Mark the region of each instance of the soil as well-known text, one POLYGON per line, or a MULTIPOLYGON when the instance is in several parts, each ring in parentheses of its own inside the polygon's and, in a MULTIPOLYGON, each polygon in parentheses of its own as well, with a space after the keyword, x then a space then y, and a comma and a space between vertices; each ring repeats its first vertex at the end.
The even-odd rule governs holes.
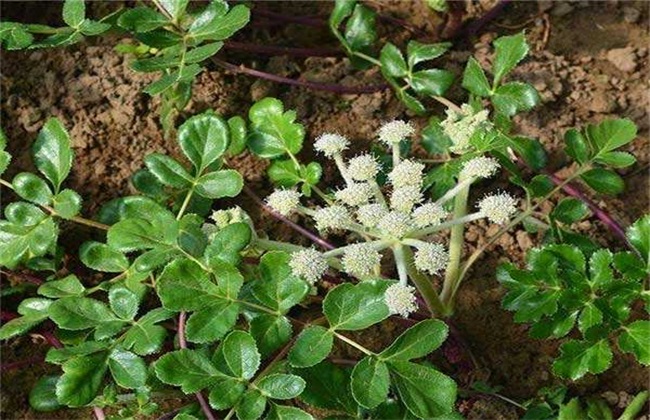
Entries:
MULTIPOLYGON (((649 4, 643 1, 513 2, 472 39, 460 38, 438 64, 460 74, 467 58, 474 53, 484 65, 490 61, 490 43, 495 37, 524 29, 533 51, 512 77, 530 82, 540 91, 544 104, 515 120, 522 135, 539 138, 549 152, 550 169, 564 173, 570 171, 564 153, 562 136, 567 129, 613 117, 630 117, 639 127, 639 137, 627 149, 637 156, 638 163, 622 172, 628 189, 618 197, 592 196, 598 205, 610 212, 625 227, 648 211, 649 119, 650 100, 648 35, 649 4)), ((51 115, 60 118, 72 136, 76 157, 69 184, 85 198, 83 213, 92 215, 102 204, 117 196, 135 193, 129 182, 130 175, 143 166, 142 159, 152 151, 176 153, 174 142, 164 138, 158 119, 159 103, 140 91, 152 78, 129 70, 128 59, 113 50, 119 38, 108 36, 63 49, 4 53, 0 64, 2 125, 15 161, 8 175, 33 169, 29 149, 40 127, 51 115)), ((513 323, 512 314, 499 307, 503 291, 493 276, 497 265, 507 260, 522 264, 524 254, 540 240, 522 230, 503 236, 482 258, 460 290, 453 323, 465 346, 477 359, 478 368, 467 368, 442 359, 443 366, 465 387, 471 377, 503 388, 501 393, 520 402, 533 397, 540 387, 563 383, 550 374, 550 363, 561 341, 530 339, 524 326, 513 323)), ((211 68, 201 74, 194 86, 194 94, 185 116, 211 109, 224 116, 245 115, 252 102, 265 96, 279 97, 288 109, 295 109, 307 132, 307 142, 324 131, 339 131, 353 140, 352 154, 372 139, 380 123, 395 118, 409 118, 421 129, 427 120, 410 115, 389 90, 366 95, 339 95, 276 84, 211 68)), ((227 60, 284 76, 308 80, 359 86, 382 83, 378 70, 357 71, 343 58, 269 58, 226 52, 227 60)), ((63 411, 46 414, 30 411, 26 399, 34 380, 52 368, 37 363, 30 367, 2 372, 1 418, 89 418, 88 411, 63 411)), ((649 371, 622 354, 608 372, 569 384, 573 395, 621 394, 621 398, 648 388, 649 371)), ((402 27, 382 22, 380 36, 400 45, 412 37, 426 41, 436 40, 436 29, 442 20, 420 1, 370 3, 384 14, 394 16, 419 29, 417 37, 402 27)), ((298 24, 268 28, 254 23, 236 39, 268 44, 312 47, 323 45, 337 46, 325 27, 307 30, 298 24)), ((498 399, 471 398, 459 400, 459 409, 470 419, 515 419, 522 413, 498 399)), ((58 4, 3 3, 4 19, 57 21, 58 4)), ((38 334, 2 344, 3 364, 43 355, 47 347, 38 334)), ((252 187, 262 197, 271 189, 264 176, 265 164, 246 153, 234 161, 252 187)), ((255 6, 296 15, 324 15, 331 6, 327 3, 314 2, 268 3, 255 6)), ((261 229, 276 238, 301 242, 286 226, 264 217, 251 201, 242 201, 261 229)), ((405 328, 390 322, 383 329, 376 327, 356 337, 371 348, 381 346, 405 328)), ((600 222, 591 217, 576 227, 605 246, 623 246, 600 222)), ((494 226, 478 223, 466 231, 467 254, 497 231, 494 226)), ((64 241, 74 246, 89 233, 75 227, 66 227, 64 241)), ((472 2, 470 15, 482 16, 495 1, 472 2)), ((327 185, 336 184, 333 169, 325 165, 327 185)), ((454 88, 449 97, 458 103, 464 99, 461 90, 454 88)), ((308 145, 303 152, 306 158, 314 157, 308 145)), ((435 113, 441 114, 443 108, 430 104, 435 113)), ((505 179, 495 184, 506 188, 505 179)), ((95 10, 107 4, 94 3, 95 10)))

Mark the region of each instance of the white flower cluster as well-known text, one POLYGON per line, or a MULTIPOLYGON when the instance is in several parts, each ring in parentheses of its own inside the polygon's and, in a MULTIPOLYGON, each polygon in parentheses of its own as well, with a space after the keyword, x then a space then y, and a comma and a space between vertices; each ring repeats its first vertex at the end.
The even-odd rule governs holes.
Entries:
POLYGON ((509 194, 503 192, 496 194, 487 196, 479 202, 478 207, 481 214, 493 223, 500 224, 506 224, 517 211, 517 200, 509 194))
POLYGON ((483 110, 476 112, 469 104, 462 104, 460 112, 450 108, 447 111, 447 118, 440 124, 444 132, 452 141, 451 151, 459 154, 468 150, 471 137, 480 129, 488 127, 490 123, 488 119, 488 110, 483 110))
POLYGON ((353 207, 359 206, 363 204, 367 204, 373 195, 373 189, 367 182, 355 182, 349 184, 345 188, 340 190, 335 193, 335 198, 347 205, 353 207))
POLYGON ((347 246, 341 261, 345 272, 359 278, 366 277, 371 274, 374 268, 381 262, 381 254, 369 244, 361 243, 347 246))
POLYGON ((327 157, 332 157, 342 152, 348 148, 349 142, 344 136, 334 133, 324 133, 315 140, 314 146, 315 150, 321 153, 327 157))
POLYGON ((395 120, 385 124, 379 129, 378 136, 379 140, 387 145, 391 146, 399 143, 414 134, 415 130, 411 123, 408 123, 401 120, 395 120))
POLYGON ((301 194, 294 190, 277 190, 268 196, 266 201, 268 206, 272 208, 276 212, 284 216, 285 216, 291 213, 299 207, 301 194))
POLYGON ((357 156, 349 160, 348 165, 348 173, 351 178, 356 181, 369 181, 375 179, 375 178, 379 172, 380 166, 376 159, 372 155, 366 154, 357 156))
POLYGON ((479 178, 488 178, 494 176, 497 172, 500 166, 496 159, 490 157, 480 156, 467 161, 463 166, 460 173, 460 179, 479 178))
POLYGON ((315 211, 313 215, 313 218, 316 223, 316 226, 319 231, 325 231, 330 230, 343 229, 353 221, 351 215, 345 207, 340 205, 332 205, 330 206, 321 208, 315 211))
POLYGON ((247 213, 238 206, 233 207, 228 209, 213 211, 209 218, 214 223, 204 223, 201 227, 202 230, 207 237, 210 242, 218 231, 231 224, 244 222, 247 223, 251 220, 247 213))
POLYGON ((321 279, 329 266, 321 253, 312 248, 306 249, 292 253, 289 265, 294 275, 303 279, 312 286, 321 279))
POLYGON ((432 243, 422 243, 418 248, 415 254, 414 260, 416 268, 420 271, 430 273, 428 274, 436 275, 443 271, 446 267, 449 261, 449 254, 443 245, 432 243))
POLYGON ((385 301, 391 314, 398 314, 405 318, 409 316, 413 312, 417 310, 417 304, 414 287, 407 285, 403 285, 399 283, 395 283, 387 288, 385 295, 385 301))

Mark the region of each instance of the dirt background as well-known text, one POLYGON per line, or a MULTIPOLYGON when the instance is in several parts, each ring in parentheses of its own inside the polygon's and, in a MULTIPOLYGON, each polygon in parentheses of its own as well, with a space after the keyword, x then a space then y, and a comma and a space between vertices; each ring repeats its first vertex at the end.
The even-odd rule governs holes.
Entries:
MULTIPOLYGON (((490 42, 498 36, 525 29, 532 52, 513 77, 531 82, 541 93, 543 104, 515 121, 522 134, 540 139, 550 153, 550 169, 562 172, 566 167, 562 136, 567 129, 611 117, 630 117, 639 127, 639 138, 627 148, 637 156, 638 163, 622 172, 627 184, 626 192, 617 198, 595 196, 595 201, 626 226, 648 211, 648 138, 650 98, 648 63, 648 1, 616 2, 513 2, 474 37, 461 36, 437 65, 461 74, 466 59, 475 53, 484 65, 491 59, 490 42)), ((155 151, 175 153, 174 142, 164 139, 157 115, 159 103, 140 91, 152 78, 129 70, 128 59, 112 50, 120 38, 113 35, 62 49, 4 53, 0 56, 2 126, 9 139, 9 150, 16 159, 7 177, 19 170, 32 169, 29 147, 47 117, 58 116, 70 132, 77 157, 68 184, 84 197, 84 213, 92 214, 109 199, 134 192, 128 177, 143 166, 143 156, 155 151)), ((550 363, 561 341, 529 339, 525 326, 514 324, 510 313, 499 308, 503 293, 493 276, 498 264, 507 260, 518 261, 540 239, 521 230, 502 237, 482 258, 461 288, 453 322, 468 349, 474 354, 479 367, 469 369, 447 361, 445 367, 464 386, 474 377, 502 387, 502 394, 519 401, 533 397, 540 387, 562 383, 550 374, 550 363)), ((394 118, 409 118, 421 129, 427 120, 410 115, 390 91, 361 95, 339 95, 276 84, 210 68, 199 76, 186 116, 212 108, 222 116, 245 115, 253 102, 268 95, 280 98, 287 108, 295 109, 307 132, 305 157, 312 157, 308 141, 324 131, 339 131, 355 141, 353 151, 368 143, 381 123, 394 118)), ((269 72, 305 80, 352 85, 369 85, 383 82, 376 69, 356 71, 345 58, 269 58, 226 51, 225 59, 269 72)), ((649 374, 628 356, 617 356, 613 368, 599 376, 589 376, 569 386, 575 395, 606 395, 614 407, 648 386, 649 374)), ((369 3, 383 14, 398 17, 417 30, 417 35, 391 22, 380 24, 380 37, 402 46, 408 39, 434 42, 441 17, 414 0, 369 3)), ((32 385, 48 368, 36 362, 31 366, 2 372, 1 418, 58 418, 89 417, 89 411, 36 413, 28 409, 26 397, 32 385)), ((237 41, 306 47, 337 46, 326 26, 308 28, 292 24, 272 25, 253 14, 253 23, 236 37, 237 41)), ((497 399, 460 398, 459 407, 466 417, 479 419, 515 419, 522 413, 497 399)), ((51 3, 2 3, 3 19, 57 24, 58 5, 51 3)), ((43 356, 47 348, 37 334, 2 344, 2 364, 43 356)), ((297 16, 326 16, 332 6, 324 2, 261 3, 254 7, 297 16)), ((262 196, 270 190, 264 178, 264 164, 245 154, 235 162, 255 190, 262 196)), ((621 247, 602 224, 592 218, 576 226, 605 246, 621 247)), ((284 226, 260 217, 259 209, 245 202, 253 217, 275 237, 298 240, 284 226)), ((480 222, 466 232, 469 253, 497 230, 480 222)), ((372 348, 404 327, 388 324, 384 330, 374 328, 358 338, 372 348)), ((484 14, 495 2, 484 0, 469 5, 469 18, 484 14)), ((80 243, 86 231, 67 229, 63 242, 80 243)), ((448 96, 457 103, 463 101, 462 91, 455 86, 448 96)), ((91 12, 115 6, 99 2, 92 5, 91 12)), ((506 187, 505 179, 486 187, 506 187)), ((430 104, 436 115, 444 111, 438 105, 430 104)), ((331 181, 333 171, 326 169, 326 175, 331 181)))

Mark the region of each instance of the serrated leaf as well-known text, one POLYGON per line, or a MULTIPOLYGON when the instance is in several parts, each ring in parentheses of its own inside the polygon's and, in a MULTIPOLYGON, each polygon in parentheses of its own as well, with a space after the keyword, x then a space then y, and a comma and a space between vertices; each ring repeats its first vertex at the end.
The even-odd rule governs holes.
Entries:
POLYGON ((388 365, 395 385, 402 401, 412 414, 420 418, 435 418, 453 412, 457 391, 457 387, 454 381, 447 376, 430 367, 405 361, 394 361, 388 365))
POLYGON ((226 14, 220 13, 220 9, 209 6, 205 11, 196 18, 189 29, 189 35, 198 41, 211 40, 217 41, 226 39, 245 26, 250 21, 250 12, 247 6, 242 4, 234 7, 226 14))
POLYGON ((158 0, 158 4, 160 4, 165 11, 171 16, 174 21, 178 21, 184 14, 187 6, 190 0, 158 0))
POLYGON ((59 402, 70 407, 79 407, 90 403, 96 396, 103 381, 107 368, 107 353, 101 352, 85 356, 82 356, 71 359, 63 364, 62 368, 64 373, 57 382, 56 389, 56 395, 59 402))
POLYGON ((29 404, 32 409, 41 412, 49 412, 57 410, 64 407, 58 402, 56 395, 56 384, 61 376, 58 375, 48 375, 39 379, 33 387, 29 395, 29 404))
POLYGON ((576 380, 588 373, 597 374, 603 372, 610 366, 613 356, 610 347, 606 341, 600 341, 596 343, 592 343, 585 341, 576 341, 572 340, 562 344, 560 348, 561 355, 553 362, 553 372, 561 377, 568 378, 572 380, 576 380))
POLYGON ((624 332, 618 337, 618 344, 622 351, 634 354, 637 360, 644 365, 650 365, 650 348, 647 343, 650 343, 650 321, 644 320, 640 320, 623 327, 624 332))
POLYGON ((214 199, 237 196, 241 191, 243 187, 243 178, 236 170, 228 169, 211 172, 202 176, 196 181, 195 188, 196 193, 204 197, 214 199))
POLYGON ((48 205, 52 198, 53 194, 48 185, 43 179, 31 173, 23 172, 16 175, 12 181, 13 188, 17 195, 28 201, 42 205, 48 205))
POLYGON ((321 362, 328 356, 332 349, 333 345, 333 336, 332 332, 321 326, 315 325, 311 325, 304 329, 297 338, 289 353, 288 358, 290 364, 295 367, 311 367, 321 362))
POLYGON ((221 345, 223 356, 228 369, 236 377, 246 380, 251 379, 259 367, 261 358, 256 346, 255 340, 249 333, 242 331, 233 331, 226 336, 221 345))
POLYGON ((285 112, 282 102, 275 98, 264 98, 253 105, 249 111, 249 118, 252 123, 251 132, 249 133, 248 144, 252 152, 263 158, 272 158, 280 156, 288 152, 295 154, 301 150, 305 131, 302 125, 294 122, 296 117, 295 111, 290 110, 285 112))
POLYGON ((156 248, 161 246, 165 247, 174 246, 179 233, 179 226, 176 220, 165 217, 159 219, 154 215, 150 215, 148 219, 125 219, 114 224, 109 230, 107 234, 107 245, 119 251, 126 252, 156 248))
POLYGON ((267 357, 285 344, 291 339, 292 327, 290 321, 285 317, 279 317, 267 314, 260 314, 250 321, 250 333, 254 338, 262 357, 267 357))
POLYGON ((0 220, 0 266, 5 266, 10 268, 14 268, 20 263, 30 258, 45 255, 55 243, 58 233, 58 229, 52 217, 44 217, 39 221, 32 225, 25 226, 17 225, 8 221, 0 220))
POLYGON ((233 407, 240 399, 246 389, 246 384, 238 379, 225 376, 214 385, 213 385, 209 394, 209 400, 210 404, 214 409, 221 410, 227 409, 233 407))
POLYGON ((305 387, 305 381, 299 376, 288 374, 272 374, 263 377, 256 385, 262 394, 268 398, 283 400, 295 398, 301 394, 305 387))
POLYGON ((309 290, 309 286, 297 277, 293 275, 289 266, 290 255, 285 252, 273 251, 265 254, 260 260, 259 268, 261 273, 262 278, 254 283, 252 287, 253 296, 263 304, 272 309, 280 314, 284 314, 292 307, 301 302, 309 290))
POLYGON ((119 251, 103 243, 93 241, 89 241, 83 243, 79 251, 79 255, 82 262, 88 267, 98 271, 109 272, 122 272, 128 269, 129 265, 129 262, 125 255, 119 251))
POLYGON ((168 319, 172 317, 174 313, 163 308, 156 308, 143 316, 136 321, 130 329, 125 332, 122 344, 126 349, 130 349, 137 354, 143 356, 151 354, 160 350, 167 334, 165 328, 154 324, 168 319))
POLYGON ((120 318, 124 320, 132 320, 135 316, 139 307, 139 299, 136 294, 124 286, 117 285, 112 287, 109 291, 108 296, 111 310, 120 318))
POLYGON ((272 404, 271 408, 268 413, 266 417, 267 420, 313 420, 314 418, 309 414, 296 407, 284 406, 272 404))
POLYGON ((494 93, 491 100, 497 112, 507 116, 513 116, 519 112, 524 111, 528 111, 538 104, 540 100, 539 95, 534 87, 528 84, 520 82, 511 82, 498 87, 494 93))
POLYGON ((595 125, 588 125, 585 131, 588 138, 595 148, 598 154, 612 151, 620 147, 629 143, 634 140, 637 134, 637 127, 630 119, 615 119, 613 120, 607 120, 595 125))
POLYGON ((226 298, 225 297, 221 288, 211 281, 207 273, 198 265, 190 260, 182 259, 177 259, 167 265, 157 281, 157 292, 163 305, 167 309, 177 311, 189 311, 198 310, 216 302, 214 300, 226 298))
POLYGON ((387 348, 379 354, 381 360, 402 360, 406 361, 417 358, 423 357, 438 348, 445 340, 448 334, 448 327, 444 322, 437 320, 426 320, 420 322, 407 330, 396 339, 391 346, 387 348))
POLYGON ((28 315, 15 318, 3 323, 3 324, 0 328, 0 340, 5 340, 25 333, 46 319, 47 319, 47 313, 42 315, 28 315))
POLYGON ((478 62, 474 57, 469 57, 463 76, 462 86, 475 95, 482 97, 488 97, 491 93, 491 88, 484 71, 478 62))
MULTIPOLYGON (((351 15, 347 21, 345 27, 344 35, 348 48, 355 51, 367 52, 369 48, 373 45, 377 36, 375 22, 376 13, 371 9, 362 4, 355 2, 354 8, 351 15)), ((367 65, 366 60, 357 60, 357 57, 352 56, 351 59, 354 65, 364 69, 367 65)))
POLYGON ((228 125, 219 117, 213 114, 204 114, 192 117, 180 126, 178 132, 178 140, 182 150, 186 157, 192 162, 198 173, 200 173, 209 165, 216 161, 226 150, 229 144, 229 132, 228 125))
POLYGON ((52 203, 57 216, 67 219, 71 219, 79 213, 81 209, 82 199, 78 193, 70 189, 64 189, 53 197, 52 203))
POLYGON ((379 280, 368 280, 355 285, 348 283, 337 286, 329 292, 323 302, 323 311, 332 329, 343 330, 360 330, 379 322, 389 316, 389 311, 384 298, 384 294, 391 282, 379 280))
POLYGON ((363 407, 370 409, 374 408, 387 399, 390 382, 389 371, 387 365, 383 362, 374 357, 368 356, 357 363, 352 372, 351 381, 351 392, 356 401, 363 407))
POLYGON ((224 375, 217 370, 203 353, 198 351, 186 349, 166 353, 154 363, 154 369, 157 377, 164 383, 171 385, 180 386, 183 392, 187 394, 199 391, 214 384, 220 380, 224 375))
POLYGON ((492 69, 494 76, 494 86, 498 85, 503 77, 513 69, 528 53, 529 49, 523 31, 519 34, 497 38, 494 42, 495 52, 495 56, 492 69))
POLYGON ((412 68, 420 62, 432 60, 442 55, 451 47, 451 43, 446 42, 442 43, 426 44, 411 40, 407 45, 407 50, 408 64, 409 68, 412 68))
POLYGON ((583 309, 578 320, 578 325, 580 330, 583 334, 592 327, 599 325, 602 321, 603 317, 602 312, 592 303, 588 303, 583 309))
POLYGON ((0 22, 0 39, 7 50, 17 50, 25 48, 31 45, 33 41, 33 36, 24 25, 16 22, 0 22))
POLYGON ((325 361, 317 365, 306 369, 293 370, 306 381, 306 388, 300 396, 301 400, 308 404, 319 408, 339 411, 354 416, 358 410, 358 405, 353 398, 350 392, 350 369, 345 369, 337 365, 325 361))
POLYGON ((298 168, 297 168, 295 163, 290 158, 285 160, 274 160, 269 167, 267 171, 269 178, 274 184, 287 188, 292 187, 301 182, 302 178, 298 168))
POLYGON ((625 187, 623 179, 617 174, 609 170, 601 168, 595 168, 589 170, 581 175, 581 179, 588 185, 596 191, 602 193, 612 195, 617 195, 624 191, 625 187))
POLYGON ((71 167, 73 156, 73 152, 71 148, 69 135, 59 120, 55 118, 50 118, 44 125, 37 137, 32 147, 34 157, 34 161, 39 171, 51 182, 54 187, 55 192, 58 192, 61 184, 68 175, 71 167))
POLYGON ((380 55, 381 66, 382 72, 392 77, 403 77, 407 75, 408 71, 407 63, 399 49, 391 43, 386 43, 382 49, 380 55))
POLYGON ((449 88, 452 85, 454 78, 453 74, 449 71, 437 69, 428 69, 415 72, 409 78, 411 87, 419 94, 423 95, 438 96, 443 95, 449 88))
POLYGON ((147 378, 147 367, 143 359, 131 352, 116 348, 110 354, 108 360, 108 365, 113 378, 118 385, 127 389, 136 389, 144 386, 147 378))
POLYGON ((245 223, 233 223, 220 230, 212 239, 205 249, 205 255, 210 265, 221 262, 230 264, 234 266, 238 265, 241 259, 240 253, 249 243, 251 239, 251 228, 245 223))
POLYGON ((145 157, 144 161, 150 172, 162 183, 166 185, 178 188, 188 188, 192 183, 192 177, 179 162, 168 156, 157 153, 153 153, 145 157))
POLYGON ((266 407, 267 400, 258 390, 247 390, 238 404, 235 411, 239 420, 255 420, 261 417, 266 407))
POLYGON ((573 198, 563 198, 558 204, 551 213, 551 216, 560 222, 568 224, 574 223, 587 217, 590 213, 588 206, 583 201, 573 198))
POLYGON ((85 290, 84 286, 75 275, 71 274, 61 279, 48 281, 42 284, 38 289, 38 294, 46 297, 55 298, 78 296, 83 294, 85 290))
POLYGON ((49 316, 60 328, 70 330, 81 330, 94 327, 102 323, 117 320, 113 314, 104 303, 96 300, 84 297, 65 297, 54 302, 49 308, 49 316))
POLYGON ((205 307, 191 315, 187 322, 187 340, 196 343, 206 343, 215 341, 220 339, 235 326, 239 312, 239 304, 225 300, 219 300, 205 307))
POLYGON ((628 228, 626 232, 626 235, 630 242, 639 252, 646 264, 650 264, 650 215, 645 215, 628 228))
POLYGON ((63 6, 62 16, 65 23, 69 26, 75 28, 79 27, 85 18, 85 4, 84 0, 65 0, 63 6))
POLYGON ((124 11, 117 20, 117 24, 128 31, 143 33, 148 32, 161 27, 169 23, 167 18, 153 9, 145 6, 139 6, 124 11))
POLYGON ((60 348, 51 348, 46 355, 46 362, 56 364, 62 364, 71 359, 81 356, 87 356, 99 352, 103 352, 109 348, 110 344, 106 342, 92 341, 85 341, 77 345, 67 346, 60 348))
POLYGON ((589 146, 587 142, 582 133, 575 129, 569 129, 565 134, 564 138, 566 146, 565 150, 567 154, 573 158, 577 162, 582 164, 588 160, 590 156, 589 146))
POLYGON ((597 163, 615 168, 623 168, 628 167, 636 163, 636 158, 631 154, 626 152, 612 151, 608 152, 601 153, 593 160, 597 163))

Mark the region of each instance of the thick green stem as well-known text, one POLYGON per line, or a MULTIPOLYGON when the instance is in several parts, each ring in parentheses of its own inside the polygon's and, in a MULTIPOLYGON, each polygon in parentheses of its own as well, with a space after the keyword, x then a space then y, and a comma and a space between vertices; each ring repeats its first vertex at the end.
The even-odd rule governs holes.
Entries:
MULTIPOLYGON (((460 268, 464 239, 464 224, 459 224, 451 227, 451 232, 449 246, 449 262, 445 274, 445 278, 441 295, 441 299, 445 307, 444 314, 447 317, 451 312, 450 301, 453 291, 460 279, 460 268)), ((453 219, 458 219, 463 218, 466 214, 470 185, 460 190, 454 199, 453 219)))
POLYGON ((409 276, 411 280, 415 285, 422 296, 433 317, 440 316, 444 313, 444 306, 433 286, 429 278, 425 275, 419 272, 415 267, 413 257, 413 253, 409 247, 403 247, 404 261, 409 276))

